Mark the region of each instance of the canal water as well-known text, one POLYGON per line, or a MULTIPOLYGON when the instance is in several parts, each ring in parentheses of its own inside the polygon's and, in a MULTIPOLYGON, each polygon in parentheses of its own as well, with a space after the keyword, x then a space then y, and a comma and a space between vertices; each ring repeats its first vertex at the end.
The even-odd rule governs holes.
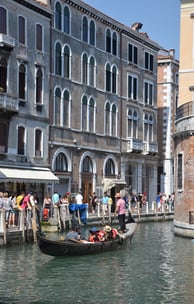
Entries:
POLYGON ((6 248, 0 248, 0 303, 24 304, 47 304, 51 303, 58 304, 148 304, 189 304, 194 303, 194 240, 176 237, 173 232, 173 222, 159 222, 139 224, 132 243, 123 250, 91 256, 85 256, 77 258, 53 258, 42 254, 38 249, 36 244, 23 246, 17 246, 6 248))

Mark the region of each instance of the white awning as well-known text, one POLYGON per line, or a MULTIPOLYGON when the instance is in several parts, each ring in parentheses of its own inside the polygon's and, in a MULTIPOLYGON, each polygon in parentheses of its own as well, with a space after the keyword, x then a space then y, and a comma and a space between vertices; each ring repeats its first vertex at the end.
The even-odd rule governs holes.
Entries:
POLYGON ((49 169, 45 168, 4 168, 0 167, 0 182, 19 182, 38 183, 48 183, 53 181, 54 182, 58 182, 59 180, 49 169))
POLYGON ((104 186, 104 190, 105 192, 111 189, 117 185, 121 185, 125 186, 126 184, 127 183, 123 180, 121 179, 116 179, 104 178, 102 182, 102 183, 104 186))

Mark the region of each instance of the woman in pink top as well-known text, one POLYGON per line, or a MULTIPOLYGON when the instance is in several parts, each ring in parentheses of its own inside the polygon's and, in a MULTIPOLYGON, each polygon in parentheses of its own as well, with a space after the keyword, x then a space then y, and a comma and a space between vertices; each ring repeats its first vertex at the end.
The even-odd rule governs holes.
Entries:
POLYGON ((116 197, 117 200, 116 203, 115 215, 118 214, 118 218, 120 227, 119 232, 123 232, 122 233, 126 232, 125 217, 126 210, 125 206, 125 202, 124 199, 121 198, 121 194, 119 193, 117 193, 115 197, 116 197))

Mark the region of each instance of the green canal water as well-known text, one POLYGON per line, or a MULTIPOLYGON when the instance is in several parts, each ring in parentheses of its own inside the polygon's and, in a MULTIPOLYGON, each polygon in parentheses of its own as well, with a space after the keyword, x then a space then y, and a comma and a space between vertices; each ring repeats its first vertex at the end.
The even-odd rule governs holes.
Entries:
POLYGON ((150 304, 189 304, 194 303, 194 241, 190 239, 186 239, 175 236, 173 232, 173 222, 164 222, 160 223, 149 223, 139 224, 131 245, 122 250, 99 255, 87 256, 76 258, 53 258, 42 254, 38 249, 36 244, 23 246, 17 246, 6 248, 0 248, 0 303, 24 304, 45 304, 49 303, 60 304, 150 304))

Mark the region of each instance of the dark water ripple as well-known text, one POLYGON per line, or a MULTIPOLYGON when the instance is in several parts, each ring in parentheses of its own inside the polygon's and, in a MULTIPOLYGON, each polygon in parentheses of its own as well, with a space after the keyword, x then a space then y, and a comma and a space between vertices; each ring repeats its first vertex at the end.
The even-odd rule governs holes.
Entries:
POLYGON ((194 266, 194 244, 193 240, 181 238, 174 236, 172 222, 165 222, 163 223, 149 223, 139 225, 135 236, 132 243, 125 250, 85 257, 73 258, 52 258, 42 254, 40 252, 36 245, 18 246, 7 248, 0 248, 0 303, 24 304, 45 304, 49 303, 60 304, 81 304, 83 303, 92 304, 193 304, 194 294, 194 274, 193 270, 194 266))

